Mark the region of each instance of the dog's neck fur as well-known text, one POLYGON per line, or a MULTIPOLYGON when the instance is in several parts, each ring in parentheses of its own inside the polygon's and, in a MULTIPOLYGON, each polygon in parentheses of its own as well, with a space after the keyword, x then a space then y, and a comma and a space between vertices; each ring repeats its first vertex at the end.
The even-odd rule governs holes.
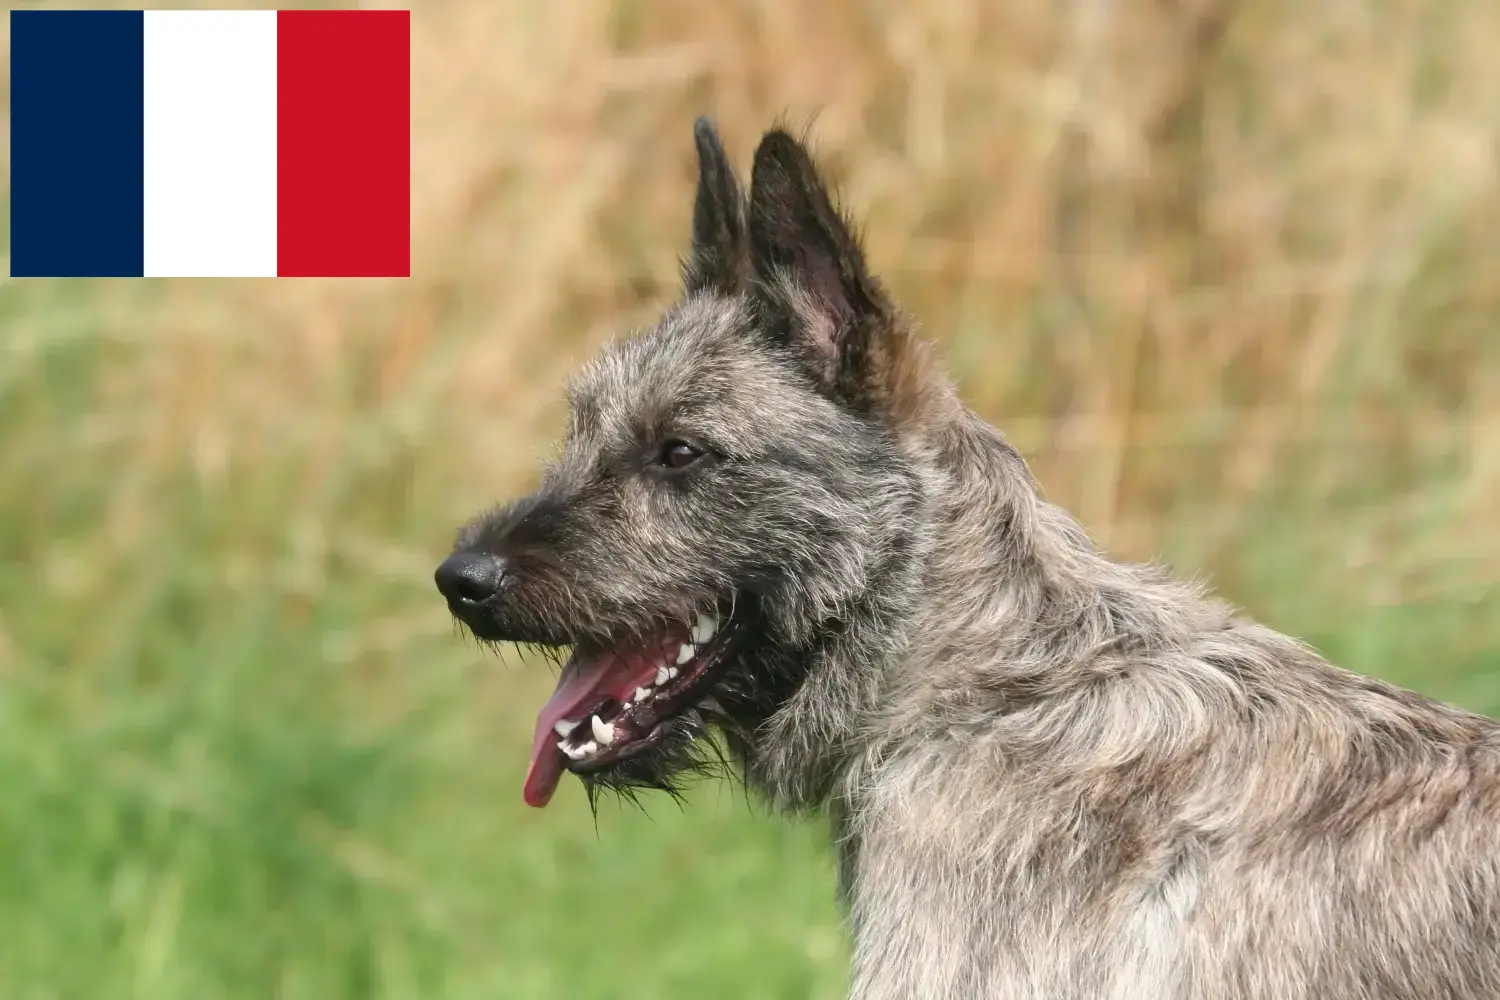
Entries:
POLYGON ((1113 653, 1187 642, 1192 634, 1223 627, 1230 618, 1227 608, 1153 567, 1117 564, 1099 553, 1075 518, 1044 499, 1020 452, 960 400, 957 389, 928 358, 923 344, 903 334, 900 351, 890 351, 883 375, 883 397, 922 498, 911 510, 911 543, 854 607, 846 628, 816 652, 806 683, 766 724, 747 768, 751 784, 782 808, 798 810, 825 805, 839 782, 864 773, 909 740, 940 731, 977 708, 1003 712, 1104 679, 1120 660, 1113 653), (1003 581, 986 592, 975 593, 974 577, 1003 581))

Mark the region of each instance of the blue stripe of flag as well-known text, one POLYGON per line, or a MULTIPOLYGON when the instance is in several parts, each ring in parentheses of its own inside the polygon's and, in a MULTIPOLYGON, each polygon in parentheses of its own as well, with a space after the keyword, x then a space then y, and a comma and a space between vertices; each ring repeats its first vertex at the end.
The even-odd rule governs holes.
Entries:
POLYGON ((11 11, 11 274, 18 277, 141 276, 144 263, 144 185, 143 56, 144 14, 140 11, 28 11, 11 11))

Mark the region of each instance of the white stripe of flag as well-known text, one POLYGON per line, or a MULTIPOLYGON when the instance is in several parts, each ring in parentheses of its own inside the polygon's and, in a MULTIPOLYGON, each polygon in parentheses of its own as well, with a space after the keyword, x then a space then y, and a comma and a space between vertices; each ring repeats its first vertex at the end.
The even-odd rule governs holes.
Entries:
POLYGON ((144 17, 144 276, 277 276, 277 12, 273 11, 146 11, 144 17))

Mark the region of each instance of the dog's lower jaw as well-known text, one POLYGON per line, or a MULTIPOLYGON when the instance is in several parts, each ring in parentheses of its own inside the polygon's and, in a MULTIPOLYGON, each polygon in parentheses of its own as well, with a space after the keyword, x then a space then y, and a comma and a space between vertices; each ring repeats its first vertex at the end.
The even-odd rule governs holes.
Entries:
MULTIPOLYGON (((625 755, 617 757, 601 754, 584 759, 580 752, 566 767, 584 782, 592 800, 599 792, 612 791, 627 795, 638 789, 660 789, 676 794, 686 779, 696 776, 746 776, 756 731, 797 687, 805 670, 800 652, 790 650, 767 629, 757 597, 745 593, 728 605, 724 620, 724 644, 717 659, 704 671, 685 698, 654 724, 647 738, 625 755)), ((569 745, 591 742, 587 724, 579 721, 562 742, 569 745)))
POLYGON ((817 712, 817 705, 840 704, 853 707, 862 699, 845 690, 853 664, 831 665, 833 657, 850 655, 846 644, 858 640, 849 622, 830 626, 813 648, 794 646, 781 639, 754 611, 742 621, 742 639, 700 692, 694 702, 661 724, 662 737, 643 752, 599 770, 573 768, 593 796, 605 790, 628 794, 640 788, 680 792, 685 778, 734 777, 774 807, 788 813, 807 813, 827 804, 846 765, 846 749, 854 745, 853 714, 817 712), (824 729, 808 723, 821 713, 824 729))

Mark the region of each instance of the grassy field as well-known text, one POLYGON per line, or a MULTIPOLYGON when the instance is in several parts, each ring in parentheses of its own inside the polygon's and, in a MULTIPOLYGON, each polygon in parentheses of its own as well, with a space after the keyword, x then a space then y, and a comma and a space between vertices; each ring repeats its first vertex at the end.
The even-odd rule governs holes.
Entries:
POLYGON ((1500 6, 1484 0, 1025 4, 960 0, 931 4, 443 1, 416 5, 413 18, 413 277, 409 282, 7 281, 0 289, 0 996, 8 1000, 353 1000, 359 998, 839 997, 846 954, 820 824, 779 821, 727 785, 700 785, 683 810, 664 798, 591 816, 574 781, 542 812, 519 799, 531 720, 552 680, 548 667, 482 650, 456 632, 429 581, 455 527, 484 504, 524 487, 560 421, 560 380, 605 337, 644 323, 672 294, 691 201, 691 115, 712 110, 740 163, 773 119, 808 122, 893 289, 938 340, 971 402, 1024 448, 1049 491, 1122 558, 1161 557, 1346 664, 1482 710, 1500 713, 1500 70, 1500 6))

